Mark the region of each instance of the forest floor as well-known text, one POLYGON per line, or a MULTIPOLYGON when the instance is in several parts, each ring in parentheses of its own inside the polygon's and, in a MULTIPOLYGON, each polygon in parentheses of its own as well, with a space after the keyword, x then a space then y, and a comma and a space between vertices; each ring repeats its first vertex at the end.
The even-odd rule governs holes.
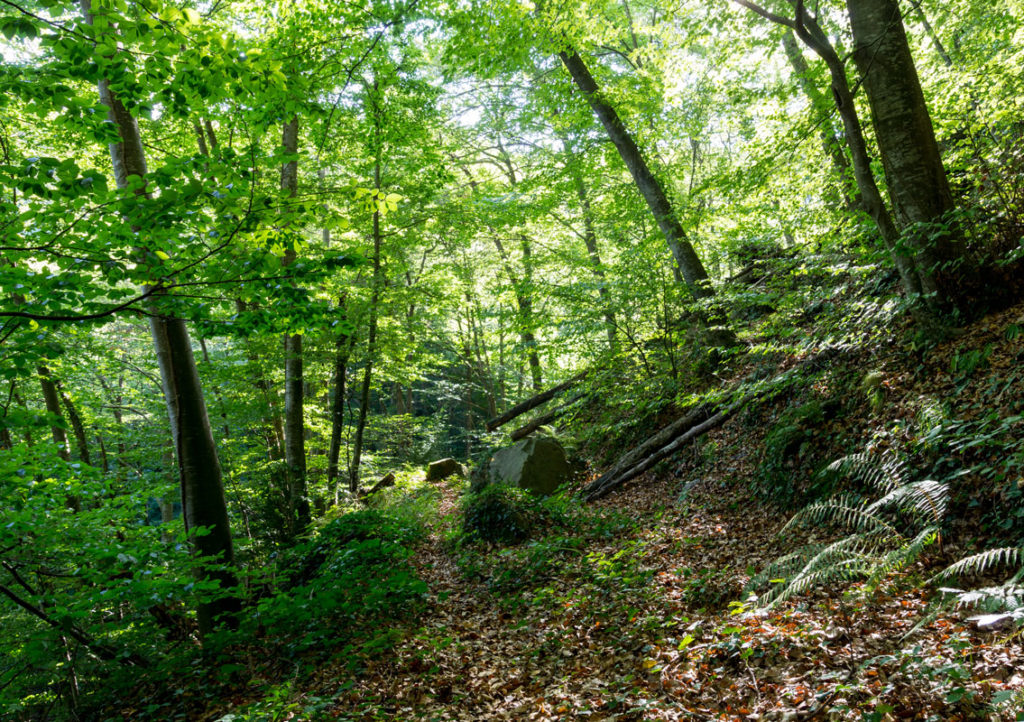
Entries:
MULTIPOLYGON (((713 461, 695 452, 659 475, 649 474, 591 507, 600 523, 589 531, 556 529, 520 547, 458 550, 450 539, 463 483, 440 484, 439 514, 416 562, 431 591, 429 604, 413 630, 388 654, 366 661, 364 674, 328 708, 339 719, 505 720, 661 720, 704 719, 771 720, 1013 719, 1024 691, 1024 645, 1019 634, 979 631, 969 619, 972 610, 948 611, 912 633, 929 609, 923 580, 962 554, 965 548, 935 546, 917 562, 874 590, 858 584, 801 597, 764 613, 740 605, 741 590, 752 574, 813 533, 781 545, 775 535, 790 515, 763 505, 744 481, 753 477, 762 436, 734 420, 712 434, 713 461)), ((1013 368, 1018 347, 1005 329, 1024 318, 1023 305, 973 325, 966 335, 932 357, 934 369, 887 368, 890 413, 908 413, 908 399, 964 392, 954 359, 968 348, 985 348, 992 376, 1013 368)), ((338 683, 329 668, 319 676, 325 689, 338 683)))
MULTIPOLYGON (((1024 694, 1024 645, 1020 634, 1010 631, 981 632, 970 618, 976 611, 948 609, 922 625, 935 591, 924 582, 937 571, 971 551, 984 534, 977 522, 961 521, 955 537, 929 547, 923 556, 873 589, 859 583, 813 592, 763 612, 742 601, 744 584, 781 554, 829 532, 810 529, 780 541, 776 534, 792 515, 766 504, 751 483, 762 460, 765 431, 781 411, 778 404, 763 418, 735 418, 710 434, 703 447, 683 453, 595 504, 574 506, 567 519, 518 546, 457 544, 458 509, 467 482, 451 480, 429 488, 437 503, 427 538, 416 550, 415 565, 430 591, 425 606, 391 649, 362 655, 353 676, 351 659, 321 667, 292 698, 295 710, 317 709, 274 719, 409 720, 961 720, 1018 719, 1024 694)), ((887 362, 874 355, 860 371, 878 367, 885 373, 885 420, 865 409, 859 432, 888 427, 921 412, 922 398, 957 399, 964 419, 989 412, 1000 403, 1015 405, 1020 383, 1019 344, 1009 329, 1024 322, 1023 304, 983 320, 912 368, 913 361, 887 362), (984 359, 965 374, 963 362, 976 349, 984 349, 984 359)), ((857 426, 848 417, 836 423, 857 426)))
MULTIPOLYGON (((979 633, 959 617, 942 617, 908 639, 901 638, 923 617, 926 604, 919 592, 900 591, 900 579, 869 596, 817 594, 766 614, 736 613, 726 604, 736 598, 749 570, 762 568, 776 553, 773 535, 787 517, 755 508, 746 493, 711 481, 699 484, 684 503, 675 505, 671 478, 634 486, 602 504, 634 514, 640 521, 633 533, 566 563, 566 574, 530 583, 517 604, 502 603, 483 580, 467 579, 438 533, 421 550, 418 565, 432 592, 418 629, 383 658, 367 663, 366 673, 337 702, 332 713, 343 719, 504 720, 861 719, 973 720, 990 718, 984 707, 994 692, 1024 688, 1024 651, 1019 638, 979 633), (599 563, 628 556, 634 569, 580 585, 580 563, 599 563)), ((442 512, 452 513, 459 490, 445 486, 442 512)), ((331 684, 330 671, 323 670, 324 683, 331 684)))

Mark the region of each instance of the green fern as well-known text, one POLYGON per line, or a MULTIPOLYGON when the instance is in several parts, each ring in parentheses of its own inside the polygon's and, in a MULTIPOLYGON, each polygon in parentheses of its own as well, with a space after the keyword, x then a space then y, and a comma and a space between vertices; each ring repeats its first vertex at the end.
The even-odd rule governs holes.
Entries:
POLYGON ((967 607, 978 608, 984 612, 1009 614, 1017 623, 1024 619, 1024 587, 1021 583, 1024 572, 1024 547, 1003 547, 984 551, 959 560, 931 578, 930 583, 943 583, 962 576, 983 574, 1001 567, 1017 567, 1013 575, 1002 584, 966 590, 956 588, 940 587, 942 596, 936 607, 935 614, 951 605, 960 608, 967 607))
POLYGON ((871 452, 861 452, 840 458, 827 467, 827 471, 841 475, 854 482, 858 482, 883 493, 887 493, 909 482, 909 473, 905 463, 892 452, 885 452, 881 457, 871 452))
MULTIPOLYGON (((951 565, 931 578, 929 583, 939 583, 947 581, 953 578, 973 574, 982 574, 995 567, 1017 565, 1021 564, 1022 548, 1018 547, 992 549, 964 558, 951 565)), ((1013 580, 1018 578, 1024 570, 1019 570, 1013 580)))
POLYGON ((810 545, 778 559, 750 582, 746 590, 752 594, 769 582, 773 585, 757 599, 761 607, 775 606, 815 588, 863 579, 871 589, 918 558, 925 547, 939 539, 939 525, 947 508, 948 490, 946 485, 932 480, 912 481, 906 464, 890 451, 881 455, 864 452, 845 457, 832 463, 827 470, 842 475, 882 495, 871 503, 849 493, 809 505, 794 515, 781 531, 782 535, 799 527, 829 525, 840 526, 848 531, 847 535, 831 543, 810 545))

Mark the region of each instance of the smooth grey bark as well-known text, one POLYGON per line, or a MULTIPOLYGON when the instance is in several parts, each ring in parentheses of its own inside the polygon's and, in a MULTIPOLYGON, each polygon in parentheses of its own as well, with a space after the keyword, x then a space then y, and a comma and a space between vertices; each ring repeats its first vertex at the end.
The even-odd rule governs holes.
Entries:
POLYGON ((936 306, 958 305, 960 273, 952 273, 954 263, 965 262, 965 246, 958 224, 950 217, 955 207, 931 121, 896 0, 847 0, 854 43, 854 56, 868 100, 889 191, 897 217, 903 226, 914 254, 924 293, 933 294, 936 306))
MULTIPOLYGON (((303 353, 303 340, 301 334, 287 334, 284 339, 285 371, 284 431, 285 460, 288 472, 288 490, 289 518, 293 534, 300 533, 312 520, 307 488, 307 472, 305 447, 303 353)), ((292 198, 297 194, 298 180, 298 162, 296 158, 281 166, 280 187, 285 197, 292 198)), ((296 116, 282 126, 282 145, 286 154, 296 154, 298 150, 298 117, 296 116)), ((296 261, 296 254, 293 244, 288 244, 282 264, 287 267, 296 261)))
MULTIPOLYGON (((160 371, 173 440, 177 454, 183 509, 187 529, 206 527, 209 533, 191 538, 198 555, 205 560, 221 562, 220 569, 200 571, 204 578, 219 581, 224 591, 223 595, 200 604, 197 611, 200 635, 206 635, 222 622, 233 623, 241 602, 230 590, 238 585, 234 570, 234 555, 220 465, 210 426, 188 332, 183 320, 160 313, 159 298, 155 298, 148 318, 160 371)), ((98 86, 100 102, 109 108, 109 118, 120 138, 108 147, 118 188, 127 188, 129 176, 136 176, 145 181, 147 174, 145 155, 137 122, 113 91, 107 79, 99 79, 98 86)), ((91 0, 80 0, 85 21, 92 26, 91 0)), ((143 198, 148 195, 144 185, 134 191, 143 198)))
POLYGON ((560 59, 598 118, 631 174, 638 189, 647 204, 664 236, 688 287, 696 298, 708 298, 714 295, 707 272, 686 235, 662 185, 652 172, 630 133, 614 108, 604 100, 597 84, 583 60, 574 49, 559 52, 560 59))
POLYGON ((843 62, 815 18, 806 14, 800 1, 796 1, 796 19, 791 19, 774 14, 748 0, 733 0, 738 4, 771 21, 791 29, 803 43, 824 61, 829 71, 833 100, 843 124, 847 145, 850 151, 853 170, 862 208, 874 220, 880 235, 896 266, 906 293, 912 297, 918 297, 923 293, 922 280, 913 259, 902 250, 902 236, 881 195, 871 165, 871 161, 859 116, 843 62))

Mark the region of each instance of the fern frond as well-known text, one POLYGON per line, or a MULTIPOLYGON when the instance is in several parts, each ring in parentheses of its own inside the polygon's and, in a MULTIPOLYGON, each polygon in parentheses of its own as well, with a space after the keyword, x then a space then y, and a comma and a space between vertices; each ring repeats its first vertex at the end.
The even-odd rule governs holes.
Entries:
POLYGON ((905 463, 894 454, 887 452, 880 456, 870 452, 860 452, 840 458, 828 466, 827 470, 844 475, 852 480, 859 481, 870 487, 886 493, 908 482, 909 476, 905 463))
POLYGON ((925 547, 932 543, 938 538, 939 529, 936 525, 924 529, 908 542, 897 547, 878 560, 867 581, 869 587, 874 587, 881 581, 893 573, 899 571, 920 557, 925 547))
POLYGON ((787 600, 806 591, 814 586, 828 582, 845 581, 861 577, 871 568, 874 558, 870 553, 865 553, 863 540, 854 534, 824 546, 807 562, 795 577, 768 593, 762 600, 762 605, 769 607, 787 600))
POLYGON ((1019 612, 1024 616, 1024 587, 1012 584, 985 587, 962 592, 956 595, 956 604, 957 608, 972 607, 983 607, 987 612, 1002 611, 1019 612))
POLYGON ((752 577, 745 587, 744 596, 759 589, 772 580, 789 578, 805 566, 807 562, 827 545, 823 543, 818 543, 805 546, 795 552, 783 556, 770 563, 764 570, 752 577))
POLYGON ((962 559, 951 565, 934 576, 928 582, 932 584, 942 582, 966 574, 981 574, 994 567, 1021 564, 1022 547, 1005 547, 988 550, 962 559))
POLYGON ((846 495, 814 503, 801 510, 780 530, 779 535, 783 535, 791 529, 800 526, 820 525, 826 523, 838 523, 855 532, 865 532, 878 533, 883 531, 894 536, 900 536, 899 532, 891 525, 876 515, 870 513, 851 496, 846 495))
POLYGON ((894 506, 902 510, 912 511, 929 518, 934 522, 938 522, 945 514, 949 496, 948 485, 932 480, 926 480, 902 485, 892 490, 866 508, 866 513, 873 515, 886 508, 894 506))

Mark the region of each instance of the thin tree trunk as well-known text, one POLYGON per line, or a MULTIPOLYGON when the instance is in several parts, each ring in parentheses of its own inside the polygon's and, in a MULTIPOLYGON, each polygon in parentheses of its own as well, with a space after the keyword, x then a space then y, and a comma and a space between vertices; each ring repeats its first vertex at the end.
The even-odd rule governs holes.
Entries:
POLYGON ((58 447, 58 453, 61 459, 66 462, 70 460, 67 437, 62 425, 63 419, 58 393, 49 371, 45 366, 38 366, 38 376, 47 412, 58 422, 51 424, 51 431, 53 439, 58 447))
MULTIPOLYGON (((200 604, 197 613, 201 636, 209 633, 220 622, 233 622, 240 607, 239 599, 231 591, 238 583, 233 571, 234 555, 219 461, 211 430, 189 336, 184 320, 160 314, 159 299, 155 299, 149 324, 160 369, 173 439, 177 455, 186 528, 206 527, 207 533, 192 537, 192 542, 199 556, 207 560, 217 560, 223 565, 219 570, 199 572, 207 579, 218 582, 224 591, 220 596, 200 604)), ((113 91, 107 78, 98 81, 99 101, 109 108, 109 118, 120 139, 109 147, 115 177, 119 188, 127 188, 130 175, 146 180, 147 170, 144 151, 137 123, 113 91)), ((81 0, 85 21, 92 26, 91 0, 81 0)), ((141 197, 149 196, 144 186, 135 191, 141 197)))
POLYGON ((647 204, 664 236, 687 285, 696 298, 706 298, 714 295, 707 273, 684 231, 661 183, 652 172, 630 133, 614 108, 603 99, 597 84, 583 60, 574 49, 559 52, 560 59, 598 118, 631 174, 638 189, 647 204))
MULTIPOLYGON (((265 401, 266 412, 269 418, 270 429, 267 435, 268 455, 270 459, 279 459, 283 456, 284 444, 284 429, 271 386, 260 368, 260 358, 247 343, 245 344, 246 358, 249 365, 248 374, 255 377, 254 386, 261 391, 265 401)), ((246 311, 247 307, 244 301, 236 299, 236 309, 241 313, 246 311)))
MULTIPOLYGON (((360 408, 354 440, 350 472, 349 489, 354 494, 358 493, 360 469, 365 429, 369 407, 369 402, 376 345, 378 302, 380 298, 381 276, 381 249, 382 237, 380 223, 380 211, 375 209, 372 219, 372 232, 374 248, 372 284, 366 350, 366 360, 360 396, 360 408)), ((374 168, 374 187, 379 191, 381 182, 379 150, 378 158, 374 168)))
POLYGON ((854 174, 863 208, 872 217, 900 275, 906 293, 912 297, 919 297, 923 291, 921 278, 912 258, 902 251, 901 234, 887 208, 877 186, 861 124, 843 62, 816 20, 804 13, 802 0, 796 2, 796 20, 774 14, 748 0, 733 0, 738 4, 771 21, 791 29, 801 41, 824 61, 829 71, 833 98, 843 124, 847 143, 850 150, 854 174))
MULTIPOLYGON (((342 329, 337 338, 333 379, 333 396, 331 408, 331 434, 328 454, 327 477, 329 486, 333 487, 339 475, 339 463, 342 433, 344 425, 346 394, 347 368, 351 350, 351 335, 347 327, 346 299, 343 297, 338 300, 338 311, 342 329)), ((336 488, 334 500, 338 501, 336 488)))
MULTIPOLYGON (((615 351, 617 346, 616 335, 616 323, 609 292, 607 286, 607 277, 601 259, 597 243, 597 237, 594 220, 586 185, 582 174, 579 169, 574 166, 572 172, 581 209, 584 228, 583 238, 590 260, 592 273, 598 285, 598 295, 603 308, 606 331, 610 351, 615 351)), ((572 152, 568 141, 563 141, 565 151, 572 165, 572 152)))
POLYGON ((201 155, 206 156, 210 155, 203 129, 198 121, 193 121, 193 129, 197 139, 197 144, 201 155))
POLYGON ((104 476, 108 475, 110 469, 108 456, 103 438, 101 435, 97 434, 96 439, 100 454, 101 470, 104 476))
MULTIPOLYGON (((846 155, 839 140, 835 135, 831 118, 821 119, 820 137, 824 154, 831 160, 840 194, 848 209, 865 211, 860 197, 850 197, 851 184, 855 183, 850 160, 846 155)), ((808 65, 792 33, 786 31, 782 36, 782 45, 798 82, 813 109, 820 112, 826 111, 832 102, 826 99, 811 79, 808 65)))
POLYGON ((85 429, 81 418, 69 395, 62 389, 60 382, 55 382, 56 389, 60 394, 62 402, 75 437, 78 454, 81 461, 87 465, 91 465, 90 455, 88 445, 85 429))
MULTIPOLYGON (((212 391, 215 398, 220 409, 220 415, 223 426, 222 426, 225 438, 230 438, 230 427, 228 423, 226 408, 223 398, 216 386, 212 386, 212 391)), ((199 340, 203 361, 206 366, 212 370, 212 365, 206 343, 204 338, 200 337, 199 340)))
MULTIPOLYGON (((303 353, 303 339, 300 333, 286 335, 284 339, 285 369, 285 403, 284 416, 285 458, 288 471, 288 485, 289 519, 293 534, 301 532, 312 520, 307 488, 307 472, 305 447, 303 353)), ((292 198, 297 194, 298 172, 298 160, 291 160, 281 167, 280 187, 286 198, 292 198)), ((298 149, 298 116, 283 125, 282 131, 282 145, 286 154, 296 154, 298 149)), ((296 259, 294 244, 288 243, 282 264, 289 267, 296 259)))
POLYGON ((511 260, 500 238, 495 235, 492 239, 502 261, 503 266, 513 288, 519 318, 520 334, 520 341, 526 353, 532 384, 535 391, 540 391, 543 386, 543 375, 537 347, 537 341, 533 329, 533 302, 531 292, 527 285, 512 269, 511 260))

